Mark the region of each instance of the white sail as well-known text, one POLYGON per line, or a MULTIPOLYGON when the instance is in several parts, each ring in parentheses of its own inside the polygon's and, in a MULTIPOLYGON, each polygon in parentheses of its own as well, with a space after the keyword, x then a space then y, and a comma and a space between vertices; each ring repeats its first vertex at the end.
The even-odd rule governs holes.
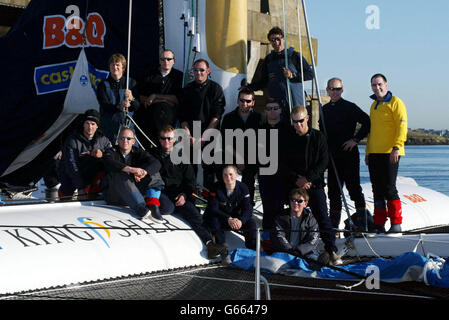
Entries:
POLYGON ((87 59, 83 47, 77 61, 64 103, 64 108, 57 120, 53 124, 44 134, 34 141, 23 150, 5 171, 2 175, 6 175, 15 171, 28 163, 34 159, 76 118, 77 114, 81 114, 90 109, 99 110, 99 104, 94 90, 91 84, 87 59))
POLYGON ((89 74, 88 62, 83 48, 82 48, 72 76, 68 91, 64 103, 63 113, 69 113, 80 114, 89 109, 94 109, 99 111, 99 105, 93 88, 92 87, 89 74))

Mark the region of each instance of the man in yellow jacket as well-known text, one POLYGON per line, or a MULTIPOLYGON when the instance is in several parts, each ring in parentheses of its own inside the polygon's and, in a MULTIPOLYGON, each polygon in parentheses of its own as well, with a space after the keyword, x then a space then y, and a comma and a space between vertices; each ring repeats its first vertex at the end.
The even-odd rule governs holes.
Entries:
POLYGON ((396 181, 399 165, 400 157, 405 155, 404 148, 404 144, 407 138, 407 115, 405 105, 401 99, 393 95, 388 89, 388 84, 385 76, 381 74, 374 74, 371 79, 371 86, 374 93, 371 97, 374 101, 370 109, 370 116, 371 128, 366 147, 366 162, 369 168, 370 178, 372 186, 374 201, 374 222, 377 227, 378 232, 385 232, 385 223, 389 217, 391 226, 388 232, 393 233, 401 232, 402 216, 402 210, 401 203, 396 186, 396 181))

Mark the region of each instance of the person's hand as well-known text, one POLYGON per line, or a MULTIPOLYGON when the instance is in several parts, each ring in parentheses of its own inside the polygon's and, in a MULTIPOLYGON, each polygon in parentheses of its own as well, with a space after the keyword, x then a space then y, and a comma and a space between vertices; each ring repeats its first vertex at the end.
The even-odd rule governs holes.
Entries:
POLYGON ((356 145, 357 147, 357 142, 352 139, 351 139, 347 141, 342 145, 344 151, 351 151, 356 145))
POLYGON ((287 79, 292 79, 293 77, 293 73, 288 69, 284 67, 283 70, 284 77, 287 79))
POLYGON ((146 100, 145 102, 146 106, 150 106, 156 98, 156 94, 151 94, 146 100))
POLYGON ((127 89, 126 89, 124 93, 125 100, 128 100, 130 102, 134 100, 134 98, 131 90, 127 89))
POLYGON ((175 206, 183 206, 186 202, 186 195, 183 193, 180 194, 175 198, 176 202, 175 201, 175 206))
POLYGON ((240 220, 236 218, 229 218, 228 220, 228 224, 232 230, 239 230, 241 228, 242 224, 241 220, 240 220))
POLYGON ((132 169, 131 173, 133 174, 136 181, 136 182, 140 182, 147 174, 147 171, 143 169, 139 168, 132 168, 132 169))
POLYGON ((103 155, 101 150, 99 149, 95 149, 91 151, 90 154, 92 157, 97 158, 102 158, 102 154, 103 155))
POLYGON ((297 180, 296 181, 296 186, 301 189, 305 189, 307 190, 311 188, 312 184, 312 183, 307 181, 307 179, 303 176, 298 176, 297 180))
POLYGON ((131 105, 129 100, 125 99, 121 102, 120 106, 120 110, 125 112, 128 113, 128 109, 130 106, 131 105))
POLYGON ((399 159, 399 150, 395 149, 394 148, 390 154, 390 163, 398 163, 399 159))

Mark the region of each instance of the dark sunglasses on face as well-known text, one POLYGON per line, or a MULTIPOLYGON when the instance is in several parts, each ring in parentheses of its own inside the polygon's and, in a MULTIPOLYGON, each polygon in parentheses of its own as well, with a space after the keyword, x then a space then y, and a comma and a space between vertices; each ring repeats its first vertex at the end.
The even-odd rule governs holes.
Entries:
POLYGON ((269 111, 278 110, 281 108, 278 106, 273 106, 271 107, 266 107, 265 110, 269 111))
POLYGON ((207 69, 200 68, 196 68, 192 71, 197 72, 205 72, 206 70, 207 69))
POLYGON ((342 87, 337 87, 333 88, 329 88, 330 91, 338 91, 342 90, 342 87))
POLYGON ((252 102, 254 100, 250 100, 241 98, 240 99, 239 98, 240 102, 244 103, 244 102, 248 103, 248 104, 252 102))
POLYGON ((174 139, 174 137, 159 137, 160 140, 166 140, 170 141, 174 139))
POLYGON ((304 122, 306 118, 304 118, 302 119, 296 120, 292 119, 293 123, 303 123, 304 122))
POLYGON ((276 41, 281 41, 282 37, 272 37, 274 38, 270 38, 270 41, 274 43, 276 41))
POLYGON ((129 141, 135 138, 131 137, 127 137, 121 136, 119 137, 121 141, 124 141, 127 140, 129 141))
POLYGON ((173 58, 161 57, 160 60, 162 61, 166 60, 164 61, 169 61, 173 60, 173 58))
POLYGON ((300 204, 304 202, 306 200, 300 199, 296 199, 293 198, 289 200, 292 201, 292 202, 300 204))

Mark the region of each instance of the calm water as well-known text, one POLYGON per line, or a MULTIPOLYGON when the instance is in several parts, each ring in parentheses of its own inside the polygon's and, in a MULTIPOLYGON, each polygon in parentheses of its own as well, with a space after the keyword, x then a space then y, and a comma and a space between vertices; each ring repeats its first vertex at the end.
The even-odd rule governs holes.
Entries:
MULTIPOLYGON (((443 146, 406 146, 405 149, 406 155, 400 159, 399 171, 398 175, 401 176, 413 178, 420 186, 429 188, 445 194, 449 196, 449 148, 448 144, 443 146)), ((364 183, 370 182, 368 168, 364 163, 365 151, 365 146, 360 146, 359 148, 361 155, 361 164, 360 168, 361 174, 361 182, 364 183)))

